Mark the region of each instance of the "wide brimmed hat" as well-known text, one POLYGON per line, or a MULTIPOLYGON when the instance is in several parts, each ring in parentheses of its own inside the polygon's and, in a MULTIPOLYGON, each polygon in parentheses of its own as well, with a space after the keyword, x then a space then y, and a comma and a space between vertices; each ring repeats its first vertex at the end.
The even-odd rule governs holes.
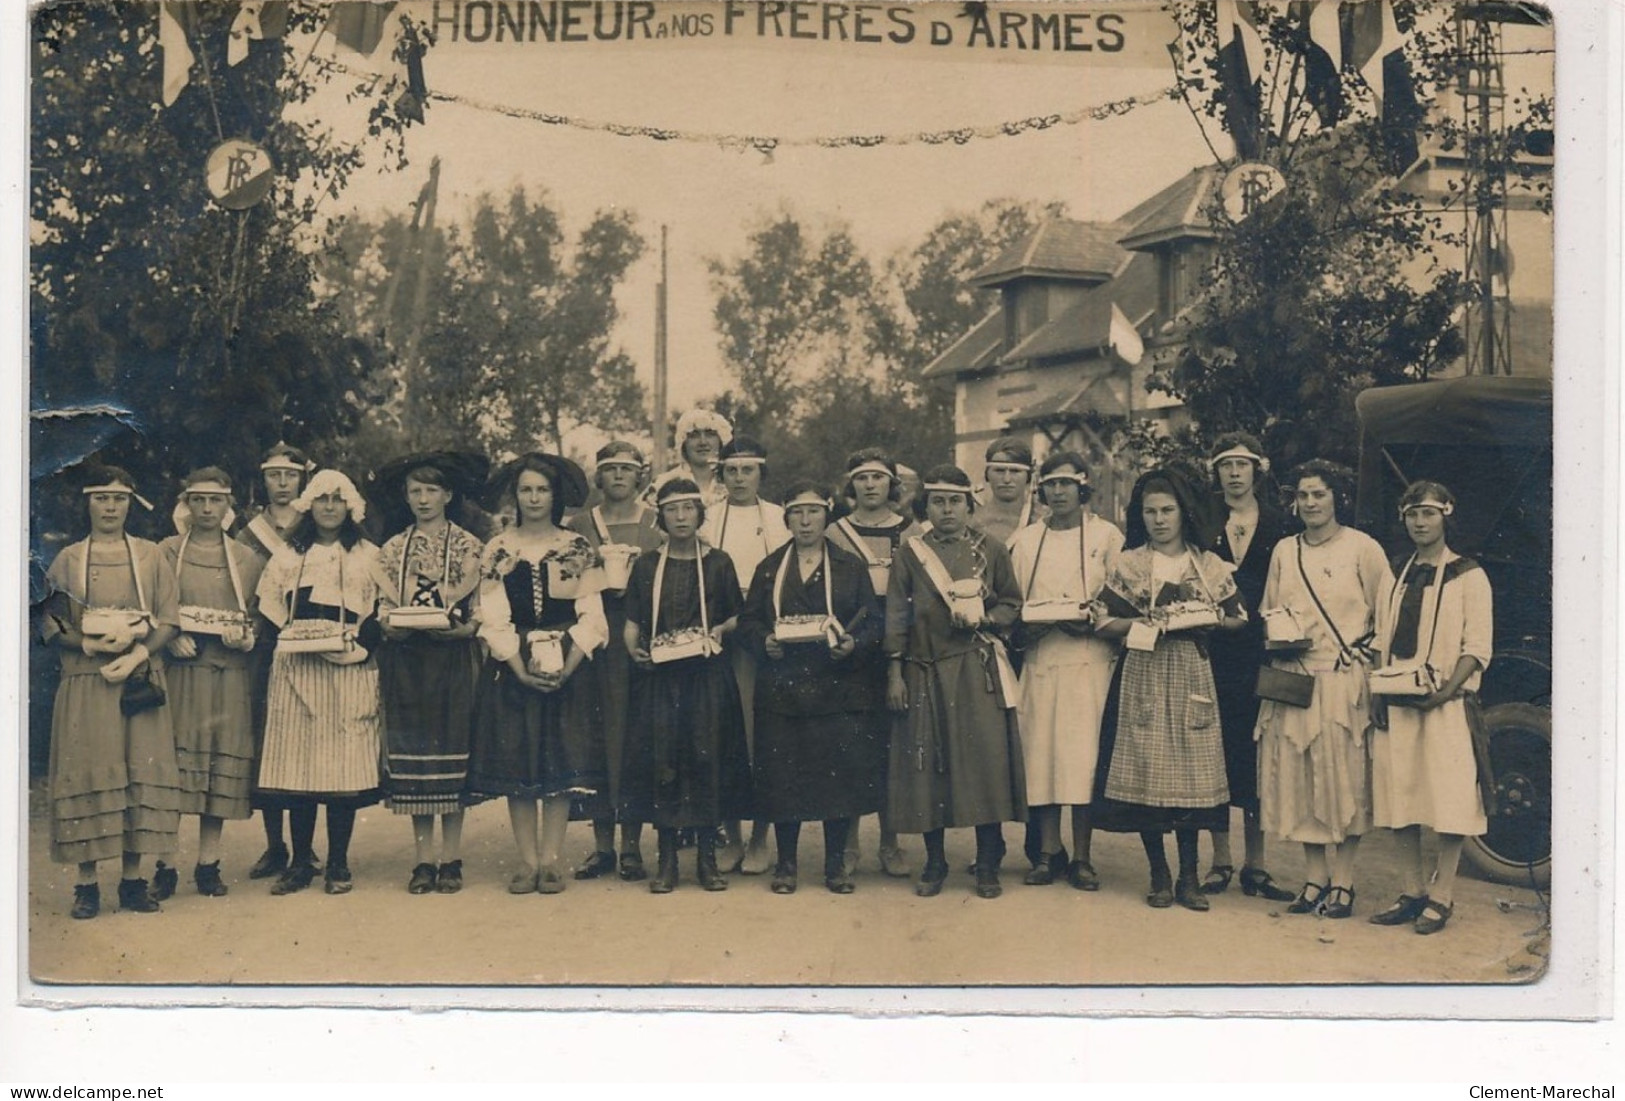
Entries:
POLYGON ((486 505, 493 509, 499 508, 503 500, 511 491, 520 471, 527 463, 543 466, 552 472, 553 489, 565 508, 580 508, 587 502, 589 490, 587 477, 580 466, 568 458, 543 452, 529 452, 501 465, 490 477, 486 492, 486 505))
POLYGON ((386 526, 393 528, 411 522, 411 510, 405 499, 405 483, 411 471, 425 467, 431 467, 441 472, 458 500, 470 501, 478 497, 484 489, 490 469, 490 460, 485 456, 475 452, 437 450, 410 454, 387 462, 368 474, 365 480, 365 493, 386 519, 386 526))

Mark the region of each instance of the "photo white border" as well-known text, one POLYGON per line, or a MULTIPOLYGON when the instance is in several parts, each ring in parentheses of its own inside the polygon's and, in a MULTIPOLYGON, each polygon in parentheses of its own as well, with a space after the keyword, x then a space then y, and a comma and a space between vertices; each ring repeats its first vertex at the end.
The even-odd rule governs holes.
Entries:
MULTIPOLYGON (((1603 0, 1557 0, 1556 329, 1554 727, 1594 731, 1594 753, 1580 755, 1556 739, 1554 906, 1551 969, 1538 984, 1497 987, 1295 987, 805 990, 722 989, 546 990, 399 988, 95 988, 87 992, 102 1008, 59 1009, 79 988, 33 986, 20 966, 28 903, 20 855, 27 825, 21 631, 0 632, 0 700, 18 725, 14 753, 0 755, 0 880, 19 887, 0 920, 14 949, 0 963, 0 984, 17 993, 0 1008, 0 1081, 227 1081, 275 1076, 297 1058, 297 1080, 421 1076, 425 1052, 444 1052, 431 1074, 447 1081, 578 1074, 588 1067, 627 1077, 829 1076, 1030 1077, 1046 1071, 1039 1053, 1056 1052, 1049 1071, 1066 1076, 1228 1079, 1236 1072, 1489 1080, 1542 1063, 1551 1080, 1580 1080, 1607 1068, 1598 1025, 1551 1025, 1532 1035, 1505 1021, 1526 1016, 1553 1020, 1613 1014, 1618 1003, 1616 896, 1620 873, 1615 804, 1618 776, 1619 464, 1621 7, 1603 0), (1342 1054, 1318 1071, 1287 1058, 1266 1068, 1220 1061, 1232 1039, 1239 1051, 1260 1040, 1282 1049, 1342 1054), (1375 1019, 1362 1025, 1305 1019, 1309 1016, 1503 1018, 1494 1026, 1429 1024, 1430 1041, 1375 1019), (1225 1021, 1060 1020, 1068 1013, 1122 1015, 1182 1013, 1225 1021), (571 1009, 546 1016, 465 1011, 468 1005, 571 1009), (569 1062, 535 1063, 540 1033, 546 1050, 569 1038, 569 1062), (229 1007, 262 1003, 336 1007, 293 1014, 229 1007), (791 1009, 800 1014, 698 1015, 674 1011, 692 1007, 712 1011, 791 1009), (626 1056, 636 1046, 673 1054, 649 1067, 626 1056), (178 1003, 215 1007, 159 1012, 117 1007, 178 1003), (353 1009, 404 1006, 447 1011, 356 1014, 353 1009), (657 1012, 630 1017, 592 1011, 635 1007, 657 1012), (919 1043, 936 1061, 918 1062, 919 1043), (1295 1020, 1248 1021, 1254 1014, 1295 1020)), ((0 273, 8 302, 27 304, 26 9, 12 2, 0 23, 0 57, 13 57, 12 78, 0 83, 0 110, 15 168, 0 196, 12 261, 0 273)), ((0 453, 13 475, 5 491, 15 514, 27 517, 27 385, 19 370, 0 453)), ((12 580, 10 622, 24 623, 24 524, 3 550, 12 580)), ((15 307, 4 318, 18 364, 27 362, 27 332, 15 307)))

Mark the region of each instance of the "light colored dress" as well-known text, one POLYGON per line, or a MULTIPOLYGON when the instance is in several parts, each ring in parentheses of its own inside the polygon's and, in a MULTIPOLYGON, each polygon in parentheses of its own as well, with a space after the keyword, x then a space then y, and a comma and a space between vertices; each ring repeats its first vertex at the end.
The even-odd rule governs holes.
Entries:
MULTIPOLYGON (((256 756, 254 718, 255 659, 253 653, 227 648, 216 634, 192 634, 197 656, 185 660, 166 653, 169 700, 183 791, 182 812, 235 820, 249 817, 256 756)), ((257 585, 266 561, 242 544, 229 540, 209 546, 176 534, 161 545, 167 567, 176 574, 179 604, 237 612, 254 610, 257 585)))
POLYGON ((1302 655, 1274 657, 1275 667, 1312 674, 1315 682, 1310 706, 1299 708, 1269 700, 1261 701, 1257 729, 1261 816, 1264 829, 1282 839, 1311 844, 1333 844, 1366 831, 1373 824, 1365 732, 1370 720, 1366 661, 1354 647, 1369 647, 1374 638, 1378 601, 1391 590, 1393 575, 1378 543, 1365 533, 1346 527, 1324 543, 1314 546, 1296 536, 1279 541, 1272 554, 1263 601, 1263 609, 1291 608, 1305 627, 1312 646, 1302 655), (1305 574, 1336 628, 1336 635, 1318 610, 1304 579, 1305 574), (1336 636, 1352 649, 1341 653, 1336 636), (1297 565, 1301 545, 1303 568, 1297 565))
MULTIPOLYGON (((1374 825, 1392 828, 1421 824, 1443 833, 1477 837, 1488 829, 1479 791, 1465 700, 1457 698, 1428 711, 1405 706, 1401 697, 1389 698, 1387 730, 1373 731, 1371 750, 1374 825)), ((1492 592, 1484 570, 1475 562, 1446 550, 1439 568, 1412 563, 1396 581, 1380 607, 1379 647, 1388 661, 1402 662, 1404 657, 1388 657, 1396 651, 1427 661, 1445 681, 1463 655, 1475 657, 1483 669, 1491 661, 1493 644, 1492 592), (1401 615, 1407 592, 1420 588, 1419 617, 1401 615), (1435 581, 1442 571, 1442 589, 1435 581)), ((1477 691, 1482 671, 1473 673, 1464 686, 1465 692, 1477 691)))
MULTIPOLYGON (((317 654, 276 651, 272 663, 259 787, 270 791, 320 797, 330 801, 363 803, 375 801, 380 779, 381 721, 378 668, 374 656, 353 665, 336 665, 317 654)), ((313 546, 303 556, 291 548, 279 552, 266 567, 257 590, 261 614, 283 632, 317 620, 325 626, 338 621, 355 633, 359 644, 370 651, 380 641, 377 622, 376 546, 362 539, 346 552, 340 543, 313 546)))
MULTIPOLYGON (((114 655, 87 656, 80 650, 59 649, 63 671, 53 707, 48 783, 51 811, 51 858, 66 864, 117 858, 124 852, 159 856, 176 851, 181 795, 169 706, 162 706, 125 718, 119 705, 123 686, 108 683, 98 672, 114 655)), ((46 574, 53 590, 45 609, 43 632, 48 643, 64 630, 78 630, 86 608, 146 609, 158 624, 178 625, 175 581, 155 543, 131 537, 109 542, 81 541, 62 549, 46 574)), ((167 686, 162 655, 152 654, 150 679, 159 687, 167 686)))
MULTIPOLYGON (((1027 802, 1031 805, 1083 805, 1091 801, 1099 749, 1100 726, 1118 648, 1111 641, 1092 636, 1079 637, 1052 625, 1025 651, 1018 716, 1025 765, 1027 802)), ((1104 519, 1086 512, 1077 530, 1051 530, 1046 523, 1034 523, 1015 533, 1010 542, 1013 567, 1025 601, 1065 599, 1088 602, 1097 597, 1125 541, 1121 530, 1104 519)))

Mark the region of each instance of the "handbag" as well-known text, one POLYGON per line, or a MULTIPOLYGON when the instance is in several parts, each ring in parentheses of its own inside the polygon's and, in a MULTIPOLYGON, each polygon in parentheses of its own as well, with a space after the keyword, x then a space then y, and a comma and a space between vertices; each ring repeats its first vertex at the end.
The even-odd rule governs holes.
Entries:
POLYGON ((152 681, 150 674, 150 663, 145 663, 123 681, 120 696, 120 710, 124 717, 128 718, 165 705, 167 699, 164 690, 152 681))
POLYGON ((1272 665, 1262 665, 1259 670, 1255 692, 1258 698, 1302 709, 1309 707, 1313 697, 1315 679, 1311 674, 1276 667, 1272 665))

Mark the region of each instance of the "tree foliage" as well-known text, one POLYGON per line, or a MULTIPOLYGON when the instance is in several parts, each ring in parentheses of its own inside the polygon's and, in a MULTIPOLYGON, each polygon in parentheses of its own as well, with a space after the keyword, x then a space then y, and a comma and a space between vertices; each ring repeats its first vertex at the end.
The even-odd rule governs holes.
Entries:
POLYGON ((359 433, 358 448, 376 460, 413 448, 478 446, 493 452, 515 453, 541 446, 562 451, 566 433, 584 423, 607 431, 642 427, 645 398, 631 359, 611 340, 620 315, 614 294, 645 246, 628 212, 599 212, 571 244, 558 210, 518 187, 505 197, 481 196, 466 220, 430 232, 397 217, 347 227, 328 267, 333 300, 387 361, 384 393, 359 433), (424 317, 414 318, 413 303, 420 270, 427 283, 424 317), (417 360, 406 354, 413 326, 421 326, 417 360))
POLYGON ((373 364, 365 343, 353 339, 312 293, 312 241, 320 236, 322 197, 340 192, 370 154, 401 162, 405 123, 392 112, 388 84, 359 85, 350 94, 372 100, 369 135, 338 134, 294 111, 327 82, 320 69, 296 70, 295 38, 307 45, 327 12, 312 2, 293 6, 288 37, 254 42, 241 65, 225 64, 227 34, 237 4, 193 3, 190 43, 197 59, 188 85, 168 108, 161 104, 162 51, 157 44, 158 4, 77 2, 38 7, 31 14, 31 399, 37 410, 107 403, 130 411, 125 421, 136 428, 108 442, 104 457, 133 467, 138 476, 167 478, 205 461, 251 472, 258 450, 284 437, 336 458, 359 413, 358 391, 373 364), (206 194, 203 163, 224 137, 245 137, 265 147, 277 169, 271 196, 246 212, 226 211, 206 194))

